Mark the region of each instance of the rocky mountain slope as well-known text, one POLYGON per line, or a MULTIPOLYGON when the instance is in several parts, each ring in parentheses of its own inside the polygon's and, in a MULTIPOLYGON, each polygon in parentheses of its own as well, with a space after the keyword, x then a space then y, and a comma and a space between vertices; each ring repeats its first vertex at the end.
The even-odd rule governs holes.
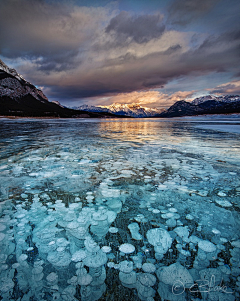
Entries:
POLYGON ((9 68, 7 65, 0 60, 0 115, 4 116, 45 117, 93 117, 114 117, 114 115, 109 113, 89 113, 84 111, 69 109, 62 106, 57 103, 49 102, 48 99, 40 89, 38 89, 32 84, 27 81, 14 69, 9 68))
POLYGON ((122 104, 114 103, 114 104, 107 106, 92 106, 84 105, 77 108, 78 109, 91 112, 107 112, 112 113, 117 115, 121 115, 131 117, 143 118, 146 117, 153 117, 158 114, 159 114, 163 111, 161 110, 144 107, 136 103, 128 104, 122 104))
POLYGON ((220 96, 218 97, 210 95, 195 99, 191 102, 187 102, 183 100, 177 102, 165 111, 158 115, 158 117, 164 117, 166 118, 171 117, 192 116, 196 115, 213 114, 223 114, 236 113, 240 113, 240 95, 232 95, 220 96))

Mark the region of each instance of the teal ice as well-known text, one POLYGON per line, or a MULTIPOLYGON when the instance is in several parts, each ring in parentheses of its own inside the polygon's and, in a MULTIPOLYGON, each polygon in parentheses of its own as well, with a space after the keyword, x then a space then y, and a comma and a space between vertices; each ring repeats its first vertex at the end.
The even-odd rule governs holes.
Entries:
POLYGON ((60 300, 130 300, 134 301, 143 300, 240 300, 240 142, 240 118, 191 117, 176 119, 101 119, 97 120, 83 119, 0 119, 0 299, 21 301, 60 300))

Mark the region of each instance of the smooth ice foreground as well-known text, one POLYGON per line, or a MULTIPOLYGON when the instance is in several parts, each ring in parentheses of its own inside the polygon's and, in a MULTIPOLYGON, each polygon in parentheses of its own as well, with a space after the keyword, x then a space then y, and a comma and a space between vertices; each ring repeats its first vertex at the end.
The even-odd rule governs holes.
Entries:
POLYGON ((68 300, 174 300, 240 300, 240 221, 239 217, 240 195, 240 150, 238 133, 226 133, 212 130, 218 125, 220 129, 229 123, 239 127, 239 120, 216 120, 213 128, 210 119, 191 118, 179 120, 85 120, 0 120, 0 181, 1 185, 0 218, 0 300, 68 300))

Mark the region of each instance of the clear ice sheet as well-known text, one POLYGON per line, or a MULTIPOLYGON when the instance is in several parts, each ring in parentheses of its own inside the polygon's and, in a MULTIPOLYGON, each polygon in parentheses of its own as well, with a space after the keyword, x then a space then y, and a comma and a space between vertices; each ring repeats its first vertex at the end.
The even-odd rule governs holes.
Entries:
POLYGON ((240 136, 236 129, 240 127, 239 118, 215 119, 193 117, 184 119, 72 120, 42 120, 34 119, 0 120, 0 194, 0 299, 5 300, 186 300, 238 300, 240 289, 240 221, 239 217, 240 195, 240 136), (158 235, 150 235, 159 228, 158 235))

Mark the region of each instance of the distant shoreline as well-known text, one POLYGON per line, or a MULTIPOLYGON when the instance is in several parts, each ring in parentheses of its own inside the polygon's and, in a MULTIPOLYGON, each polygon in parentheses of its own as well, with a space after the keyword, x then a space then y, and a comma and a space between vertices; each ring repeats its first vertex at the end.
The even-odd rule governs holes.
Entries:
POLYGON ((70 119, 70 120, 83 119, 112 119, 116 120, 121 119, 136 119, 134 120, 143 119, 169 119, 167 120, 176 119, 187 119, 215 117, 218 118, 224 118, 229 117, 236 118, 240 118, 240 113, 227 113, 225 114, 209 114, 189 115, 184 116, 168 117, 160 117, 158 116, 144 117, 118 116, 119 115, 113 116, 92 117, 89 117, 89 115, 82 114, 85 116, 71 117, 65 117, 45 116, 18 116, 0 115, 0 120, 3 119, 48 119, 61 119, 65 120, 70 119))

